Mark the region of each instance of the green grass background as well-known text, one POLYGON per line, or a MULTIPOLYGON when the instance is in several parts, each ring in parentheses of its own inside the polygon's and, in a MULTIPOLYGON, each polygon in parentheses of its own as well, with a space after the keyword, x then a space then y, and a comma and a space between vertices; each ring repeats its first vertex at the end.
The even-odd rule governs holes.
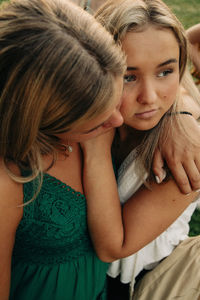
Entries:
MULTIPOLYGON (((168 5, 183 24, 185 28, 186 29, 193 25, 197 23, 200 23, 200 0, 164 0, 164 2, 168 5)), ((196 210, 193 215, 190 224, 190 236, 194 236, 195 235, 200 234, 200 210, 196 210)), ((0 0, 0 4, 5 1, 8 1, 6 0, 0 0)))
POLYGON ((183 24, 185 28, 186 29, 193 25, 197 23, 200 23, 200 0, 164 0, 164 1, 172 10, 183 24))

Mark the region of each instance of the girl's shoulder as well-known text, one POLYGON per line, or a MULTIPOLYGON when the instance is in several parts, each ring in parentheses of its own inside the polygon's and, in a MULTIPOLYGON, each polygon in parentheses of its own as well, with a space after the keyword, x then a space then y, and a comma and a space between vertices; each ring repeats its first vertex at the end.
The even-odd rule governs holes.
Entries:
MULTIPOLYGON (((22 202, 23 195, 22 188, 22 184, 17 183, 11 179, 7 172, 2 158, 0 158, 0 255, 1 259, 0 270, 0 285, 1 295, 8 294, 9 287, 9 283, 8 279, 10 276, 11 262, 11 258, 13 250, 15 239, 16 230, 21 220, 23 213, 23 207, 18 207, 22 202)), ((10 166, 12 170, 18 172, 17 168, 14 166, 10 166)), ((3 299, 8 299, 7 297, 3 299)))
MULTIPOLYGON (((13 217, 15 215, 17 219, 22 217, 23 211, 23 209, 18 207, 23 203, 23 186, 22 184, 15 181, 10 177, 7 170, 2 158, 0 158, 0 211, 5 214, 14 214, 13 217)), ((13 164, 10 164, 9 167, 12 172, 17 175, 20 175, 20 171, 19 171, 18 167, 13 164)))

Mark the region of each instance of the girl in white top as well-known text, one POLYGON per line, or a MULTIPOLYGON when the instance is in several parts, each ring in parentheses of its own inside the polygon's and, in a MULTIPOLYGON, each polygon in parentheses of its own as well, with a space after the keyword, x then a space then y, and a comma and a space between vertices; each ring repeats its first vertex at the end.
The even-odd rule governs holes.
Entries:
POLYGON ((127 71, 124 78, 124 89, 121 110, 125 123, 119 130, 115 138, 113 151, 117 166, 121 165, 126 157, 131 153, 122 166, 119 176, 119 191, 122 202, 128 200, 122 207, 122 213, 119 204, 119 199, 115 182, 108 143, 112 141, 112 135, 103 136, 83 145, 85 157, 84 175, 84 183, 88 206, 88 222, 95 248, 100 258, 106 261, 112 261, 118 258, 124 258, 120 262, 116 262, 111 266, 109 274, 116 276, 121 272, 122 282, 134 282, 134 278, 144 267, 151 268, 163 258, 169 255, 180 242, 187 237, 189 220, 196 206, 196 203, 189 204, 197 199, 198 193, 192 193, 184 196, 178 189, 168 170, 167 171, 167 180, 158 186, 155 182, 152 173, 152 159, 155 148, 159 145, 161 149, 167 147, 165 133, 169 134, 173 133, 173 124, 179 126, 180 134, 189 142, 197 142, 190 139, 189 122, 193 122, 191 115, 185 112, 180 113, 180 107, 186 105, 180 100, 192 97, 197 99, 197 108, 199 109, 198 99, 199 95, 188 73, 184 75, 187 58, 187 47, 184 29, 176 18, 162 1, 156 0, 120 0, 116 1, 109 1, 97 11, 96 17, 113 35, 115 40, 120 43, 127 57, 127 71), (184 214, 166 231, 165 230, 182 213, 184 214), (143 261, 144 250, 148 253, 147 261, 143 261), (142 249, 136 256, 126 257, 142 249), (150 190, 143 185, 145 178, 150 190), (154 239, 154 241, 144 249, 143 247, 154 239), (136 171, 136 184, 133 180, 136 171), (161 250, 167 246, 165 253, 161 250), (136 155, 133 159, 133 148, 136 155))

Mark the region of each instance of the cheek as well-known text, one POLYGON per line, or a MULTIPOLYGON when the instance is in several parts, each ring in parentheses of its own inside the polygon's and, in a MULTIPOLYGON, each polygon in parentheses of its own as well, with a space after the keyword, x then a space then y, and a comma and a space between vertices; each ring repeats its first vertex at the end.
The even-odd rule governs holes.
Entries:
POLYGON ((133 94, 126 92, 124 92, 122 98, 122 103, 120 107, 120 111, 123 117, 124 117, 128 115, 133 113, 136 106, 135 103, 133 94))
POLYGON ((179 81, 172 81, 174 82, 170 82, 172 83, 168 85, 167 84, 164 91, 163 92, 164 103, 168 106, 170 107, 175 101, 179 86, 179 81))

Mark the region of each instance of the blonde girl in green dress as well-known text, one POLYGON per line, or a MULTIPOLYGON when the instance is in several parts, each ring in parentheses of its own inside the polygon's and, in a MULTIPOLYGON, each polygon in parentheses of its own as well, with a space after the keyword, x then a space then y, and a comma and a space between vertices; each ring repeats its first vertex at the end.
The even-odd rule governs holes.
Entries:
POLYGON ((108 33, 94 18, 77 6, 68 1, 62 0, 16 0, 3 4, 0 11, 0 98, 0 222, 0 300, 7 300, 81 300, 105 299, 104 293, 106 273, 108 265, 99 260, 94 251, 88 232, 86 216, 86 202, 83 194, 82 173, 82 154, 79 146, 79 142, 103 133, 112 127, 121 125, 123 120, 119 111, 125 67, 124 55, 108 33))

